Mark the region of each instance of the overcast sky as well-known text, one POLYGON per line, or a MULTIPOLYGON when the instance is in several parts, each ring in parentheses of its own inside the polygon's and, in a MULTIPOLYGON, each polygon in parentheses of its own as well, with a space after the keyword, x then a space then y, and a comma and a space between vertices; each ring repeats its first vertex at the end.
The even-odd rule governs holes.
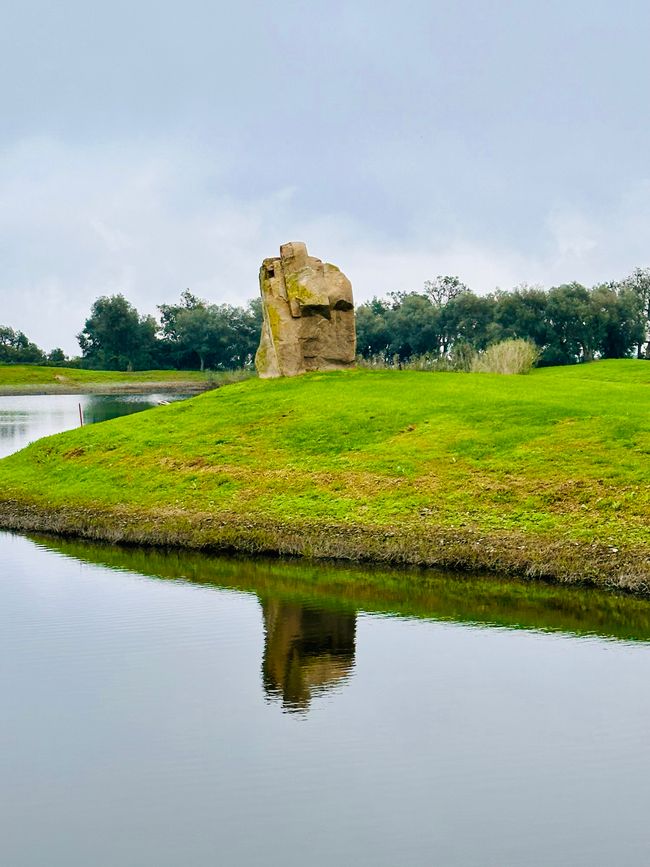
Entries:
POLYGON ((650 6, 640 0, 399 0, 331 0, 218 3, 213 0, 112 0, 108 3, 68 0, 23 0, 3 6, 0 40, 0 322, 23 330, 41 346, 77 353, 76 337, 97 295, 122 292, 144 313, 178 298, 185 287, 214 302, 241 303, 256 295, 259 262, 288 240, 306 240, 311 253, 339 265, 351 277, 357 301, 395 289, 417 289, 436 274, 457 274, 478 293, 521 283, 594 282, 622 277, 638 265, 650 265, 650 122, 648 118, 650 6))

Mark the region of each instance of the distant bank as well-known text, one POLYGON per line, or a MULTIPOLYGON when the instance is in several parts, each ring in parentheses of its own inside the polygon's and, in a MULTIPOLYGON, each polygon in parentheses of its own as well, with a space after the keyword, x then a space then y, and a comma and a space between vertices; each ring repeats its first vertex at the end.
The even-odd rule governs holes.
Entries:
POLYGON ((650 593, 650 361, 620 360, 537 370, 528 376, 354 370, 264 381, 253 378, 182 402, 47 438, 0 462, 0 527, 111 541, 482 570, 624 589, 643 594, 650 593))
POLYGON ((246 375, 238 372, 210 372, 163 370, 124 372, 116 371, 100 371, 83 369, 25 365, 0 365, 0 396, 27 394, 98 393, 144 393, 166 391, 173 391, 177 393, 198 393, 242 378, 246 375))

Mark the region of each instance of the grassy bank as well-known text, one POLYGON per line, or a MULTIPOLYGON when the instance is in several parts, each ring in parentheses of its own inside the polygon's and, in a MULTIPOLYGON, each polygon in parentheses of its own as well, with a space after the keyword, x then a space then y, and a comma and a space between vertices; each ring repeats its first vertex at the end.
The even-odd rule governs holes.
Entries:
POLYGON ((650 363, 626 359, 571 368, 542 369, 524 377, 396 371, 350 371, 271 381, 250 380, 183 402, 44 440, 0 462, 0 524, 8 528, 50 531, 90 538, 405 563, 486 569, 573 582, 582 581, 646 592, 650 586, 650 477, 650 363))
POLYGON ((236 375, 228 373, 164 370, 126 372, 112 371, 101 371, 28 365, 0 365, 0 395, 59 393, 81 393, 144 392, 171 390, 198 393, 236 379, 236 375))

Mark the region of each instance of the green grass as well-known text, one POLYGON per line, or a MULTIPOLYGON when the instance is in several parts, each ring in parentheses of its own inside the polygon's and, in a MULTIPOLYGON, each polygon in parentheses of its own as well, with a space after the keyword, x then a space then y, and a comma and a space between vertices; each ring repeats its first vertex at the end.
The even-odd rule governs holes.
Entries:
POLYGON ((268 381, 250 380, 176 404, 44 440, 0 463, 0 524, 39 527, 15 516, 24 506, 42 514, 59 512, 59 529, 72 533, 74 521, 83 523, 81 535, 243 548, 492 568, 638 587, 650 578, 650 412, 650 363, 623 359, 576 367, 535 370, 530 376, 356 370, 268 381), (74 510, 77 518, 62 519, 64 510, 74 510))
POLYGON ((5 394, 49 390, 57 392, 106 389, 118 389, 133 390, 143 386, 190 386, 199 390, 218 384, 227 375, 210 372, 163 370, 124 372, 116 371, 102 371, 29 365, 0 365, 0 392, 5 394))

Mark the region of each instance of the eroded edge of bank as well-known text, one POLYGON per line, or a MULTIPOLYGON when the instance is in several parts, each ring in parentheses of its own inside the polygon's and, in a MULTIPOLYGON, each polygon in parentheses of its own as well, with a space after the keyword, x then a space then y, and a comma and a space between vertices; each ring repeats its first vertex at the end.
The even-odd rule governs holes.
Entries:
POLYGON ((428 525, 397 525, 389 527, 260 519, 229 513, 196 513, 179 510, 158 513, 120 509, 49 507, 11 500, 0 501, 0 529, 42 533, 113 543, 171 547, 220 552, 290 556, 324 560, 339 560, 395 566, 402 565, 472 571, 550 581, 561 584, 580 584, 650 596, 650 556, 647 549, 618 548, 598 542, 588 543, 513 532, 486 533, 470 530, 454 530, 428 525))

